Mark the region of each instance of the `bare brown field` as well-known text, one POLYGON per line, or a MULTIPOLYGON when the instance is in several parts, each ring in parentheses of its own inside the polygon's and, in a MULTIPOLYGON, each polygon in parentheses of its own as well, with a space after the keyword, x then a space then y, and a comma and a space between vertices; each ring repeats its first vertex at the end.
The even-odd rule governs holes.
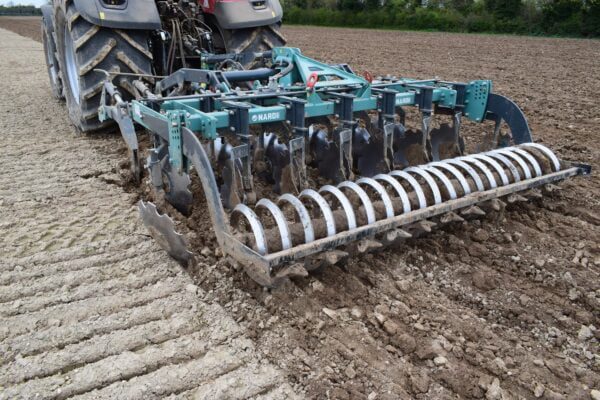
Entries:
POLYGON ((26 17, 22 17, 0 16, 0 27, 10 30, 19 34, 23 36, 28 37, 36 41, 41 41, 41 28, 40 24, 41 18, 36 16, 26 17))
MULTIPOLYGON (((600 279, 600 182, 595 172, 591 177, 572 179, 539 201, 510 205, 503 214, 450 227, 384 252, 370 254, 269 292, 259 288, 239 271, 235 271, 211 249, 216 245, 210 234, 194 238, 194 246, 203 249, 199 271, 192 275, 203 295, 202 302, 219 304, 234 319, 262 356, 280 370, 296 390, 314 399, 534 399, 589 399, 600 390, 600 279)), ((564 159, 600 165, 600 115, 595 94, 600 93, 600 41, 588 40, 294 27, 283 27, 291 46, 300 47, 306 55, 328 62, 347 63, 357 71, 421 78, 439 77, 445 80, 493 79, 496 91, 512 98, 524 109, 536 138, 551 147, 564 159)), ((116 166, 124 152, 119 137, 86 138, 85 143, 116 166)), ((32 38, 39 28, 33 23, 0 18, 0 25, 32 38)), ((98 185, 114 183, 114 173, 101 172, 98 185)), ((38 96, 52 102, 48 87, 42 87, 38 96)), ((33 120, 28 122, 34 130, 45 122, 33 120)), ((81 139, 71 146, 83 146, 81 139)))

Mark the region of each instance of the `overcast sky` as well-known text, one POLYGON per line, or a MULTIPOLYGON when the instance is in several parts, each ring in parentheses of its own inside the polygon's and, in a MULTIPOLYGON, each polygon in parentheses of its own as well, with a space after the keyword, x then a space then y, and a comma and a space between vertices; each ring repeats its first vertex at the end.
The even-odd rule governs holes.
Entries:
POLYGON ((31 5, 40 6, 46 3, 48 1, 46 0, 0 0, 0 5, 7 5, 8 3, 12 3, 15 5, 31 5))

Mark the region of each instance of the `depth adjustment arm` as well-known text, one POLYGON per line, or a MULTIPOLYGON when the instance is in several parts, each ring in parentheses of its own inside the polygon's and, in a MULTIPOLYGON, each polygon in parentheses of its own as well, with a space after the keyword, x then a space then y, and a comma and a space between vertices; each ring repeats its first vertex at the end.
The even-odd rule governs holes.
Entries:
POLYGON ((101 95, 100 106, 98 110, 98 117, 101 122, 113 119, 118 124, 120 132, 128 148, 130 155, 130 168, 137 183, 141 180, 141 169, 139 161, 139 147, 136 133, 133 121, 130 114, 130 107, 129 103, 124 101, 122 96, 113 83, 108 78, 104 83, 101 95))
POLYGON ((334 108, 336 117, 339 118, 341 129, 336 129, 334 133, 334 140, 338 147, 339 151, 339 174, 340 180, 349 180, 353 179, 354 175, 352 171, 353 162, 352 157, 352 139, 356 123, 353 116, 354 110, 354 102, 355 96, 351 94, 331 92, 327 93, 336 99, 334 108))
POLYGON ((250 143, 251 135, 249 129, 250 122, 249 113, 251 106, 246 103, 229 101, 223 101, 223 105, 229 113, 230 131, 236 135, 242 144, 233 148, 234 163, 240 162, 242 167, 241 175, 242 185, 246 199, 245 203, 253 205, 256 201, 256 195, 253 188, 252 167, 251 142, 250 143))
POLYGON ((308 128, 306 127, 305 112, 306 100, 290 97, 281 96, 280 99, 286 108, 286 122, 292 127, 293 137, 289 141, 288 145, 290 156, 290 167, 293 184, 299 192, 307 187, 306 158, 306 154, 308 143, 307 137, 308 133, 308 128))

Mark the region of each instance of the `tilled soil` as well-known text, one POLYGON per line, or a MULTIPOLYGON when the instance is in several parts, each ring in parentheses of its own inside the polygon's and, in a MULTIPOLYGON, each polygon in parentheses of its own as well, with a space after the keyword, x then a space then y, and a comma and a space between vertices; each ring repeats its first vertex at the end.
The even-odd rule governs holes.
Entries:
MULTIPOLYGON (((287 375, 287 379, 309 398, 429 399, 458 398, 510 399, 514 398, 585 399, 600 395, 600 358, 598 354, 600 285, 598 281, 600 262, 599 180, 594 176, 570 180, 543 199, 509 206, 503 214, 452 226, 384 252, 366 255, 268 292, 220 259, 210 234, 193 238, 201 253, 199 270, 193 274, 204 302, 225 308, 259 353, 287 375)), ((438 76, 446 80, 494 79, 496 91, 514 99, 525 111, 536 138, 554 149, 562 158, 598 165, 600 147, 595 135, 600 119, 594 96, 600 89, 600 81, 593 76, 600 66, 600 41, 385 31, 284 27, 291 45, 322 61, 350 64, 357 72, 368 68, 374 75, 387 73, 416 78, 438 76)), ((67 134, 22 145, 21 153, 35 145, 67 176, 80 169, 89 169, 100 190, 89 189, 106 208, 127 204, 115 199, 131 197, 118 188, 119 171, 102 168, 95 159, 114 166, 125 156, 119 138, 104 136, 73 139, 66 127, 67 134), (83 150, 87 157, 72 157, 83 150)), ((37 132, 49 123, 39 119, 40 112, 64 126, 66 111, 51 101, 41 67, 17 70, 36 86, 21 92, 20 103, 7 106, 2 118, 5 131, 19 133, 14 121, 27 105, 33 115, 19 126, 37 132)), ((106 236, 106 267, 119 270, 112 283, 129 287, 136 284, 109 256, 121 253, 119 246, 137 236, 129 234, 135 223, 133 217, 123 219, 117 233, 106 236)), ((34 219, 21 229, 15 221, 4 228, 9 236, 18 231, 47 233, 51 227, 34 219)), ((47 307, 59 300, 37 295, 40 306, 25 300, 19 307, 47 307)), ((14 367, 4 380, 25 379, 33 372, 14 367)), ((191 221, 202 232, 209 229, 205 215, 197 211, 191 221)), ((28 247, 36 260, 48 264, 51 257, 46 251, 28 247)), ((151 274, 158 274, 163 265, 172 265, 159 252, 151 274)), ((6 296, 15 296, 10 283, 17 271, 12 266, 7 273, 6 296)), ((74 282, 68 293, 84 291, 85 279, 74 282)), ((54 187, 57 179, 46 171, 43 185, 54 187)), ((26 191, 40 190, 31 173, 26 191)), ((61 231, 72 225, 59 218, 54 229, 61 231)), ((76 182, 62 183, 63 191, 82 187, 76 182)), ((100 213, 95 223, 104 224, 111 219, 100 213)), ((15 172, 5 172, 7 182, 14 182, 15 172)), ((147 249, 140 248, 137 257, 149 257, 147 249)), ((25 313, 18 322, 26 326, 30 318, 25 313)), ((157 334, 174 329, 167 322, 157 334)), ((60 356, 74 357, 66 346, 60 356)), ((9 346, 23 346, 24 341, 14 340, 9 346)), ((83 234, 78 240, 87 244, 91 239, 83 234)), ((40 268, 28 263, 31 275, 40 268)), ((144 275, 143 279, 163 279, 159 276, 144 275)), ((36 285, 57 285, 40 280, 36 285)), ((27 286, 26 294, 38 290, 27 286)), ((129 302, 121 310, 128 314, 129 302)), ((88 279, 96 279, 92 269, 88 279)))
POLYGON ((191 278, 155 244, 139 221, 135 204, 137 196, 124 192, 117 183, 121 178, 116 173, 119 156, 108 157, 93 148, 100 146, 119 148, 118 136, 80 136, 69 126, 63 105, 50 97, 41 44, 0 28, 0 78, 3 89, 0 101, 0 127, 4 141, 0 158, 4 167, 0 173, 0 387, 0 399, 127 398, 260 398, 276 399, 295 396, 285 375, 258 351, 246 332, 219 303, 206 298, 207 293, 193 283, 191 278))

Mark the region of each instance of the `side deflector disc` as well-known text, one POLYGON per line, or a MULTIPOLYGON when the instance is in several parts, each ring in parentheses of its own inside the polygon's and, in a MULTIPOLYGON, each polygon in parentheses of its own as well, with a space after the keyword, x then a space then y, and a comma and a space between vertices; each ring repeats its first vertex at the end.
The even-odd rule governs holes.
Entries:
POLYGON ((187 244, 183 236, 176 232, 174 223, 172 219, 166 215, 160 215, 157 210, 156 206, 150 202, 139 201, 138 206, 143 223, 149 231, 151 235, 167 253, 185 267, 192 266, 196 263, 193 253, 188 250, 187 244))
POLYGON ((517 144, 532 142, 531 132, 524 114, 522 110, 511 100, 501 95, 494 93, 490 93, 488 98, 487 107, 487 114, 486 119, 493 120, 500 118, 506 122, 510 129, 514 143, 517 144))

